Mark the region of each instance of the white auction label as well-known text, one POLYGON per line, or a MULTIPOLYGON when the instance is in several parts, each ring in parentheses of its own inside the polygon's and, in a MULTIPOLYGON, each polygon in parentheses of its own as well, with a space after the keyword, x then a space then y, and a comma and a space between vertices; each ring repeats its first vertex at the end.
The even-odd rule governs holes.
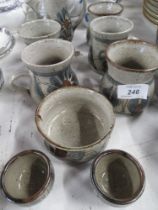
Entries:
POLYGON ((132 84, 130 85, 118 85, 117 91, 117 95, 118 99, 147 99, 148 93, 149 85, 145 84, 132 84))

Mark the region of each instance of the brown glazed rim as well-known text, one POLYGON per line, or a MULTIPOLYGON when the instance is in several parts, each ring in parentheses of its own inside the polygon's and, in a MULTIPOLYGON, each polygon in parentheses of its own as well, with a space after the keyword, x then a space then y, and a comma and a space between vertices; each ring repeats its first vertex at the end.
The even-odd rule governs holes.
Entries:
POLYGON ((103 198, 115 204, 124 205, 129 204, 135 201, 141 196, 144 191, 145 181, 145 174, 143 169, 139 162, 131 155, 128 153, 124 151, 116 149, 111 149, 113 150, 108 150, 104 152, 103 152, 99 155, 96 158, 93 162, 91 168, 91 178, 92 182, 95 187, 99 192, 103 198), (96 167, 98 163, 104 156, 110 155, 112 154, 118 154, 130 160, 136 166, 139 173, 140 179, 140 185, 137 191, 136 191, 131 198, 127 199, 117 199, 109 197, 108 194, 104 193, 101 189, 96 180, 95 171, 96 167))
POLYGON ((102 2, 98 2, 90 4, 87 9, 89 13, 90 13, 97 16, 104 16, 117 15, 121 14, 124 9, 123 5, 122 5, 119 3, 107 1, 108 2, 100 1, 102 2), (114 14, 114 12, 108 13, 97 13, 90 10, 91 7, 95 5, 103 4, 107 5, 106 4, 108 5, 110 3, 111 4, 120 6, 120 11, 119 12, 115 12, 114 14))
MULTIPOLYGON (((1 177, 1 187, 5 196, 7 197, 7 199, 15 203, 24 204, 30 203, 34 201, 40 197, 44 192, 47 188, 50 183, 51 179, 51 172, 50 161, 46 155, 40 151, 36 150, 28 150, 21 152, 11 158, 6 164, 2 172, 1 177), (19 199, 14 197, 9 194, 5 186, 4 179, 6 173, 11 164, 14 163, 18 158, 29 154, 34 154, 38 156, 44 160, 47 166, 47 170, 48 170, 46 179, 43 185, 40 190, 35 193, 35 194, 31 196, 26 199, 19 199)), ((54 172, 53 175, 54 177, 54 172)))
POLYGON ((108 62, 118 70, 121 70, 129 72, 137 72, 142 73, 155 71, 158 67, 158 65, 156 68, 156 66, 152 68, 141 69, 137 69, 129 68, 122 66, 113 61, 109 58, 108 53, 111 48, 121 44, 126 43, 140 44, 144 45, 149 46, 158 50, 156 46, 153 44, 152 43, 141 40, 136 40, 130 39, 128 40, 124 39, 126 40, 117 41, 109 45, 105 51, 105 56, 107 61, 108 59, 108 62))
POLYGON ((42 119, 39 113, 42 106, 48 98, 52 96, 57 92, 61 90, 67 89, 70 88, 68 89, 80 88, 78 89, 93 91, 95 93, 99 94, 100 96, 104 96, 103 95, 96 91, 92 89, 79 86, 75 86, 71 87, 71 86, 69 87, 63 87, 56 90, 51 93, 44 98, 37 108, 35 114, 35 122, 38 130, 44 138, 44 141, 47 141, 50 146, 54 146, 59 149, 61 149, 67 151, 82 151, 82 150, 91 148, 91 147, 96 145, 104 140, 112 131, 114 127, 115 123, 115 115, 113 111, 113 108, 110 102, 105 98, 107 105, 111 110, 112 117, 111 115, 112 120, 112 124, 105 136, 97 140, 91 144, 85 146, 73 147, 67 147, 61 146, 61 145, 56 143, 47 136, 41 129, 39 125, 39 121, 42 120, 42 119))

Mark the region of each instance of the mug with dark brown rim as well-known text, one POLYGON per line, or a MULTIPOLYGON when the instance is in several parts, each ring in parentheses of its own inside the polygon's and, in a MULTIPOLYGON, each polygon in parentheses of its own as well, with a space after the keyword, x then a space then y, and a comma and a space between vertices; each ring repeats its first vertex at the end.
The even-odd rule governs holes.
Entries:
POLYGON ((101 90, 104 95, 110 100, 113 105, 115 112, 135 115, 136 114, 140 114, 143 110, 149 103, 153 97, 155 84, 154 79, 154 75, 158 67, 158 51, 157 47, 147 42, 139 40, 125 40, 119 41, 114 43, 109 46, 106 52, 106 57, 108 64, 108 72, 105 76, 104 74, 101 85, 101 90))

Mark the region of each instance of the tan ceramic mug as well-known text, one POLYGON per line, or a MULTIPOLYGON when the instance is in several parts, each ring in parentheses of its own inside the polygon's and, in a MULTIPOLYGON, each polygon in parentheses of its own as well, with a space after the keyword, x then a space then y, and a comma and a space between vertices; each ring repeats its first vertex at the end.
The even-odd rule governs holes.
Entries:
POLYGON ((138 114, 142 112, 152 98, 154 93, 154 88, 155 84, 154 79, 154 75, 158 67, 158 48, 150 43, 144 41, 138 40, 125 40, 123 41, 119 41, 111 44, 108 48, 106 52, 106 57, 108 64, 108 73, 104 75, 101 86, 101 90, 104 95, 110 100, 113 105, 115 112, 119 113, 134 114, 138 114))
POLYGON ((129 19, 117 16, 108 16, 106 17, 100 17, 95 19, 90 23, 90 27, 91 41, 89 49, 89 60, 90 64, 91 64, 96 72, 100 74, 104 74, 107 70, 107 63, 105 57, 105 50, 108 46, 110 44, 116 41, 120 40, 127 39, 129 35, 133 28, 133 22, 129 19))

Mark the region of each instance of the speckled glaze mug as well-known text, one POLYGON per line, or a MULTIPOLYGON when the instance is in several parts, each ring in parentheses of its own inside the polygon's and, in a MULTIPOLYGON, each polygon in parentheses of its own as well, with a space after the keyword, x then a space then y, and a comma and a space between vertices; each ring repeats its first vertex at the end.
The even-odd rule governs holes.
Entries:
MULTIPOLYGON (((104 75, 101 86, 101 90, 104 95, 110 100, 113 105, 115 112, 135 115, 141 113, 146 106, 147 106, 149 102, 152 98, 154 93, 154 88, 155 84, 154 79, 154 75, 158 67, 158 48, 150 43, 139 40, 125 40, 123 41, 119 41, 111 44, 108 48, 106 52, 106 58, 108 62, 108 74, 104 75), (143 84, 147 85, 148 88, 146 92, 146 99, 142 98, 143 97, 130 98, 127 96, 123 98, 118 97, 118 88, 124 85, 138 85, 139 88, 143 84)), ((145 94, 145 90, 138 90, 138 92, 142 91, 141 94, 145 94)), ((137 94, 136 92, 133 94, 137 94)), ((132 93, 128 93, 129 95, 132 93)))
POLYGON ((96 72, 100 74, 104 74, 107 70, 107 63, 105 57, 105 50, 108 46, 110 44, 116 41, 120 40, 127 39, 129 34, 133 28, 133 22, 129 19, 117 16, 108 16, 104 17, 100 17, 93 20, 90 24, 90 28, 91 40, 89 48, 89 56, 88 56, 90 64, 91 64, 96 72))
POLYGON ((23 50, 21 58, 24 63, 28 69, 29 73, 14 75, 11 82, 13 86, 18 87, 18 80, 23 79, 21 78, 28 79, 29 77, 30 83, 23 88, 29 89, 32 97, 37 104, 47 95, 51 92, 63 86, 78 85, 78 81, 76 75, 72 70, 70 66, 72 58, 74 54, 74 48, 71 42, 59 39, 46 39, 39 41, 35 42, 28 46, 23 50))
MULTIPOLYGON (((61 31, 61 38, 71 41, 73 38, 74 31, 79 24, 81 22, 85 12, 86 7, 85 0, 43 0, 45 1, 37 0, 26 0, 29 9, 33 10, 33 12, 37 17, 37 19, 46 18, 55 20, 60 23, 62 28, 61 31)), ((29 15, 27 19, 30 19, 29 15)))
POLYGON ((87 11, 88 9, 88 13, 87 18, 88 18, 87 22, 88 20, 87 37, 87 41, 89 45, 90 43, 90 28, 89 26, 91 21, 96 18, 99 17, 105 16, 109 16, 120 15, 122 12, 124 7, 120 4, 119 3, 100 1, 102 2, 96 2, 89 5, 87 11))

